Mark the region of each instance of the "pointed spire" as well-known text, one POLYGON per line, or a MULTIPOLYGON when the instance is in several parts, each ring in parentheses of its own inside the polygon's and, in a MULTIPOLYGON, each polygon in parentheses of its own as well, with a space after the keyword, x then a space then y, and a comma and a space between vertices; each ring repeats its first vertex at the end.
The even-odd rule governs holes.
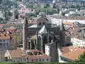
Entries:
POLYGON ((64 30, 64 25, 62 20, 60 24, 60 29, 61 31, 64 30))
POLYGON ((29 18, 25 17, 25 24, 28 24, 28 19, 29 18))
POLYGON ((27 41, 28 33, 28 21, 27 17, 24 18, 23 31, 23 48, 24 50, 28 49, 29 45, 28 47, 27 44, 28 39, 27 41))

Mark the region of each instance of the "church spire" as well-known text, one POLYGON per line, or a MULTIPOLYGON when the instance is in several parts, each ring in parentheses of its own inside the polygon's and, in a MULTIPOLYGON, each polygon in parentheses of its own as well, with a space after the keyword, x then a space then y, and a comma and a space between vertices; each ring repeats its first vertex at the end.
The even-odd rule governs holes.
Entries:
POLYGON ((57 1, 58 0, 53 0, 52 4, 53 2, 53 8, 57 7, 55 6, 57 1))
POLYGON ((65 45, 65 30, 63 22, 63 19, 60 23, 60 41, 61 39, 60 45, 63 46, 65 45))
POLYGON ((63 31, 64 29, 63 19, 60 23, 60 30, 63 31))
POLYGON ((25 17, 23 27, 23 48, 25 51, 28 47, 27 48, 27 43, 28 39, 27 41, 28 33, 28 21, 27 17, 25 17))
POLYGON ((25 21, 24 24, 28 24, 28 19, 29 18, 25 17, 25 21))

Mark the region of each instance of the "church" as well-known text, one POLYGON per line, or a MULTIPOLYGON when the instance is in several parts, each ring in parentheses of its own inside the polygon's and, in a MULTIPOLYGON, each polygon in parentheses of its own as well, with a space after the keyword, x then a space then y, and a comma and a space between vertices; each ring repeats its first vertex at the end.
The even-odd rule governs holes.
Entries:
MULTIPOLYGON (((47 53, 51 52, 55 51, 54 52, 56 53, 54 54, 53 55, 57 55, 57 47, 58 43, 60 47, 63 46, 64 46, 65 40, 65 35, 64 30, 63 21, 57 22, 59 21, 57 21, 53 18, 47 15, 44 14, 46 13, 41 12, 37 18, 35 19, 36 23, 30 24, 29 23, 29 19, 26 17, 25 17, 23 25, 23 49, 26 50, 37 49, 43 52, 49 54, 47 53), (50 49, 51 48, 49 52, 47 52, 45 51, 47 50, 46 47, 47 49, 46 45, 49 45, 50 49)), ((53 60, 56 61, 57 61, 57 59, 53 60)), ((51 53, 51 55, 53 54, 51 53)))

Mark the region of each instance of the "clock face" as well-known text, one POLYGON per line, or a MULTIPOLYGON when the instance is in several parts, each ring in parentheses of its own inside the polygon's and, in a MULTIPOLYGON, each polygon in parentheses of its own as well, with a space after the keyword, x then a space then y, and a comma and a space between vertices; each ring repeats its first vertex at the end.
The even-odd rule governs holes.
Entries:
POLYGON ((50 50, 49 46, 46 46, 45 51, 45 52, 48 56, 50 52, 50 50))

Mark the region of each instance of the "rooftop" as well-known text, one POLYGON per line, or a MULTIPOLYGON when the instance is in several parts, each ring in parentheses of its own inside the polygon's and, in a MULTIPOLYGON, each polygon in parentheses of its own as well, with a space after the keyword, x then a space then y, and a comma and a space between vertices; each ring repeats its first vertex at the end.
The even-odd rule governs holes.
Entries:
POLYGON ((47 31, 45 25, 39 30, 39 34, 47 34, 47 31))
POLYGON ((81 54, 83 54, 85 51, 84 49, 78 48, 74 48, 76 49, 72 49, 71 51, 64 54, 62 56, 71 60, 77 60, 81 54))
POLYGON ((75 20, 85 20, 85 16, 67 16, 69 17, 63 16, 51 15, 51 17, 53 17, 57 19, 64 19, 75 20))
POLYGON ((18 58, 27 57, 31 59, 34 58, 32 59, 37 58, 52 58, 50 57, 38 50, 24 50, 18 49, 16 50, 8 50, 12 58, 18 58), (16 53, 15 54, 15 52, 16 52, 16 53))
POLYGON ((8 28, 5 28, 5 30, 8 30, 6 31, 10 30, 14 30, 18 29, 12 26, 8 28))
POLYGON ((4 33, 0 33, 0 40, 10 39, 10 36, 8 34, 4 33))
POLYGON ((85 33, 85 27, 81 26, 80 27, 77 25, 71 22, 64 22, 64 27, 65 25, 69 25, 69 27, 67 26, 67 29, 65 26, 66 33, 65 31, 66 36, 68 36, 72 38, 77 38, 83 40, 85 40, 85 36, 84 31, 85 33), (70 27, 70 25, 71 25, 71 26, 70 27))
POLYGON ((71 50, 67 47, 63 47, 61 50, 62 53, 64 54, 69 52, 71 50))

